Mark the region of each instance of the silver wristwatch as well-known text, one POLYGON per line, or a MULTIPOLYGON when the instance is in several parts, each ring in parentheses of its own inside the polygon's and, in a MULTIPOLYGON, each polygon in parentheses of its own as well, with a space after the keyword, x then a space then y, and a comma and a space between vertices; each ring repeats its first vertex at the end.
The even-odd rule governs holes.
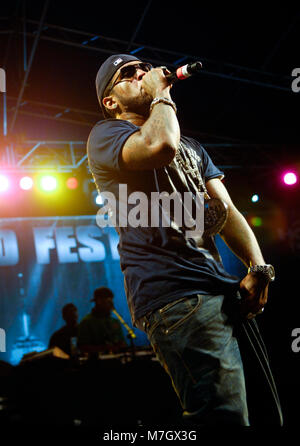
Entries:
POLYGON ((256 272, 264 274, 270 282, 271 282, 275 280, 275 272, 274 267, 270 264, 267 264, 263 265, 254 265, 249 267, 248 269, 248 273, 252 272, 256 272))

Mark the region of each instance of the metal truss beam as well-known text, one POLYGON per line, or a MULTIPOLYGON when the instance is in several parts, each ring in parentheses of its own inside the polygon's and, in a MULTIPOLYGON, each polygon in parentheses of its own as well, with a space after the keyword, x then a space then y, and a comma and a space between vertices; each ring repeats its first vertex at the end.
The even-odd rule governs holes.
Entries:
POLYGON ((47 171, 54 173, 72 172, 78 170, 83 166, 87 167, 86 141, 41 141, 30 140, 20 143, 8 143, 5 150, 0 156, 1 172, 14 173, 38 173, 47 171))
MULTIPOLYGON (((18 114, 31 116, 43 119, 54 120, 60 122, 65 122, 78 125, 87 126, 91 128, 101 117, 99 113, 84 110, 62 105, 58 105, 36 101, 24 99, 19 106, 18 114)), ((8 105, 7 107, 8 113, 13 113, 15 109, 17 98, 11 96, 7 96, 8 105)))
MULTIPOLYGON (((46 0, 40 22, 23 18, 18 19, 24 24, 22 35, 25 43, 27 37, 34 38, 30 59, 28 64, 24 62, 25 73, 19 95, 16 101, 11 97, 7 98, 4 93, 3 134, 7 135, 7 112, 11 114, 10 131, 11 135, 18 114, 44 119, 59 121, 67 123, 91 127, 101 116, 96 113, 67 107, 27 100, 23 100, 24 87, 31 67, 38 40, 44 40, 99 52, 109 55, 118 52, 128 52, 139 55, 143 59, 157 65, 167 65, 171 69, 188 61, 199 60, 203 62, 204 68, 199 75, 218 77, 241 83, 247 83, 261 87, 290 92, 293 78, 289 76, 276 75, 263 70, 264 66, 259 70, 252 69, 233 64, 226 63, 191 55, 140 44, 134 41, 145 16, 151 4, 150 0, 147 5, 131 38, 130 42, 98 35, 74 29, 43 23, 47 4, 46 0), (6 107, 6 100, 10 101, 10 105, 6 107)), ((9 43, 13 34, 17 32, 17 26, 10 31, 9 43)))
MULTIPOLYGON (((14 127, 15 122, 16 120, 19 107, 22 100, 25 88, 31 68, 34 58, 36 50, 40 37, 44 22, 46 14, 48 7, 49 0, 45 0, 45 1, 41 17, 38 25, 38 29, 36 33, 31 51, 30 58, 28 63, 20 90, 18 98, 16 107, 11 122, 9 131, 12 132, 14 127)), ((25 33, 24 36, 25 38, 25 33)))
MULTIPOLYGON (((87 160, 86 145, 86 141, 45 141, 29 140, 24 142, 7 144, 6 148, 0 155, 1 173, 39 173, 44 172, 61 173, 74 172, 81 169, 89 171, 87 160)), ((223 169, 227 169, 252 168, 250 167, 269 169, 277 165, 277 163, 272 156, 274 145, 268 144, 230 143, 203 143, 216 165, 223 169)), ((281 152, 284 157, 285 147, 276 147, 276 154, 281 152)))
POLYGON ((130 41, 127 48, 127 51, 129 51, 140 29, 146 15, 152 2, 152 0, 148 0, 148 2, 143 12, 136 28, 133 33, 130 41))
MULTIPOLYGON (((186 61, 189 62, 199 60, 203 62, 203 68, 199 75, 222 78, 243 83, 246 83, 264 88, 269 88, 289 92, 291 91, 290 85, 293 80, 292 76, 285 76, 268 72, 262 69, 254 69, 238 65, 205 58, 200 55, 193 55, 155 47, 134 42, 135 32, 130 41, 126 41, 101 35, 55 25, 45 23, 39 39, 60 44, 98 52, 109 55, 120 52, 122 53, 127 52, 130 47, 130 54, 138 54, 142 59, 150 62, 156 65, 166 65, 171 68, 175 68, 186 61)), ((26 19, 27 28, 26 37, 36 38, 38 22, 26 19)))
MULTIPOLYGON (((204 66, 199 75, 206 75, 254 85, 262 87, 291 92, 290 86, 293 79, 292 76, 287 76, 279 75, 265 71, 261 69, 254 69, 234 64, 204 58, 200 55, 193 55, 169 50, 155 47, 134 42, 135 34, 130 42, 119 39, 107 37, 74 29, 49 24, 45 24, 43 30, 43 34, 39 37, 43 40, 54 42, 60 44, 76 47, 98 52, 109 55, 119 52, 121 53, 128 52, 128 48, 131 48, 130 54, 138 54, 142 59, 157 65, 166 65, 172 69, 186 62, 201 60, 204 66)), ((37 21, 27 20, 28 29, 31 25, 31 31, 26 32, 28 37, 35 37, 37 21)))

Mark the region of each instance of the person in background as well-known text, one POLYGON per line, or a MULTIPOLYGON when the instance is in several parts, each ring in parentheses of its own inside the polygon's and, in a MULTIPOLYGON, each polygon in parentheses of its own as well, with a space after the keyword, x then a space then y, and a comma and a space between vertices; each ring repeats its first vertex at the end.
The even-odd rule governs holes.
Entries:
POLYGON ((91 312, 80 321, 78 331, 78 346, 81 352, 86 353, 95 353, 99 352, 104 353, 112 352, 116 353, 122 349, 127 347, 123 334, 120 322, 111 316, 111 312, 114 308, 113 301, 113 293, 108 287, 99 287, 94 290, 94 296, 91 302, 95 302, 95 305, 91 312))
POLYGON ((78 324, 78 311, 76 306, 72 303, 68 303, 63 307, 62 312, 62 317, 66 324, 60 329, 53 333, 49 341, 49 348, 58 347, 66 353, 71 355, 71 347, 72 339, 77 338, 78 324))

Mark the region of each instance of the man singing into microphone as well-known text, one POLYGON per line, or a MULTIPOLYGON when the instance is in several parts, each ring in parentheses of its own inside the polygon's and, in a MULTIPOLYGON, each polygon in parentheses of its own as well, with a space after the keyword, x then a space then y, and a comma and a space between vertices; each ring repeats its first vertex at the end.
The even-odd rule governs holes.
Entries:
POLYGON ((213 163, 207 153, 198 142, 181 134, 176 114, 176 106, 170 95, 170 85, 164 68, 155 68, 131 55, 120 54, 111 56, 101 65, 96 78, 97 95, 105 119, 97 123, 91 131, 87 145, 89 165, 99 191, 109 191, 118 198, 119 184, 127 184, 128 195, 138 191, 150 198, 152 192, 162 193, 187 192, 196 195, 199 191, 204 192, 209 199, 217 198, 227 205, 227 219, 222 229, 221 236, 236 255, 249 267, 248 274, 241 280, 226 272, 215 244, 214 234, 188 237, 184 223, 180 227, 171 214, 171 225, 145 225, 116 225, 120 240, 118 246, 126 293, 133 324, 140 329, 145 331, 160 362, 169 375, 182 406, 184 419, 200 425, 249 425, 243 367, 237 342, 223 304, 228 299, 241 300, 240 311, 244 317, 252 318, 262 311, 267 301, 268 284, 275 277, 272 265, 266 265, 255 237, 247 222, 234 205, 222 182, 223 174, 213 163))

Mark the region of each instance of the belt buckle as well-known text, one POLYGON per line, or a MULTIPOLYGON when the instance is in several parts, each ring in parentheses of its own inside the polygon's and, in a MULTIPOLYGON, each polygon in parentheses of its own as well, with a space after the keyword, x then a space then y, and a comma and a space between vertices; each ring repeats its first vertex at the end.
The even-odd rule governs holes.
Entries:
POLYGON ((149 321, 148 319, 151 313, 149 313, 147 314, 141 318, 141 324, 143 328, 143 329, 146 333, 146 329, 147 329, 149 325, 149 321))

